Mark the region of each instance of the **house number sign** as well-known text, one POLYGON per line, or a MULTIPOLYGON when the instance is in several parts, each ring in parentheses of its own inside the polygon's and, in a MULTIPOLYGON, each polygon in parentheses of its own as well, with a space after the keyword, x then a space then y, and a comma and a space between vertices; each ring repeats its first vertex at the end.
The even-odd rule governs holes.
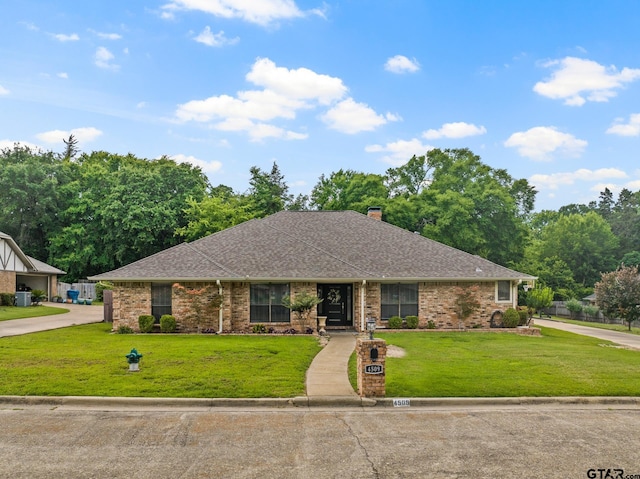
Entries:
POLYGON ((365 374, 382 374, 384 371, 384 366, 381 364, 368 364, 370 365, 365 365, 365 366, 364 370, 365 374))

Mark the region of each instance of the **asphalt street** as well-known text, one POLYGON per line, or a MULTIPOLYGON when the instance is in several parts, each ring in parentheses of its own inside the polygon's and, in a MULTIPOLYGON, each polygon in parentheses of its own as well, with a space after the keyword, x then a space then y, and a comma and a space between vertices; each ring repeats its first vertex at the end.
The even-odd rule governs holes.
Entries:
POLYGON ((141 410, 123 408, 107 410, 48 406, 14 406, 2 404, 0 408, 0 478, 63 478, 68 479, 105 478, 166 479, 185 478, 574 478, 617 477, 615 470, 622 470, 625 477, 640 477, 640 407, 629 405, 546 405, 503 407, 415 408, 248 408, 244 409, 180 408, 141 410), (611 471, 609 476, 598 476, 598 469, 611 471))

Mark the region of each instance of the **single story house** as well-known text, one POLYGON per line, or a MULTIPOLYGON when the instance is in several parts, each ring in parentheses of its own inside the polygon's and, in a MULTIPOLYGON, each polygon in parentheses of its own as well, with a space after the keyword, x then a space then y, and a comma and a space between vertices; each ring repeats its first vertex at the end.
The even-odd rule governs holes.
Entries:
POLYGON ((514 271, 477 256, 453 248, 384 222, 380 208, 372 208, 367 215, 351 211, 283 211, 262 219, 254 219, 195 241, 178 245, 115 270, 88 279, 114 281, 113 302, 114 330, 122 324, 138 330, 138 315, 153 314, 157 319, 163 314, 173 314, 182 331, 245 332, 258 323, 277 330, 292 328, 302 331, 297 316, 282 305, 282 298, 288 294, 293 301, 302 292, 316 295, 323 300, 311 314, 312 326, 318 316, 327 316, 327 329, 366 330, 366 318, 375 318, 379 327, 385 327, 390 316, 419 316, 419 327, 426 327, 431 320, 437 328, 459 328, 455 303, 457 287, 478 286, 481 306, 466 322, 467 327, 488 327, 493 312, 517 305, 518 284, 522 282, 534 283, 535 277, 514 271), (216 303, 215 308, 205 308, 212 302, 216 303))
POLYGON ((14 293, 18 291, 39 289, 46 292, 49 300, 57 295, 57 277, 67 273, 61 270, 29 256, 23 253, 12 237, 0 231, 0 293, 14 293))

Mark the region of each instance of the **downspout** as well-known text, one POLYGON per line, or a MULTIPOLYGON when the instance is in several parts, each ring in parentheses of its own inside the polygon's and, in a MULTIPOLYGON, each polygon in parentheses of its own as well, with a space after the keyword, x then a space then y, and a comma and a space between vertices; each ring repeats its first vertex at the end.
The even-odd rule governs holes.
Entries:
MULTIPOLYGON (((222 333, 223 325, 223 301, 220 305, 219 310, 219 321, 218 334, 222 333)), ((222 297, 223 289, 220 281, 219 278, 216 282, 216 283, 218 287, 218 292, 220 296, 221 297, 222 297)))
POLYGON ((365 329, 365 304, 366 284, 366 280, 363 279, 362 283, 361 294, 360 301, 361 299, 361 320, 360 331, 364 331, 365 329))

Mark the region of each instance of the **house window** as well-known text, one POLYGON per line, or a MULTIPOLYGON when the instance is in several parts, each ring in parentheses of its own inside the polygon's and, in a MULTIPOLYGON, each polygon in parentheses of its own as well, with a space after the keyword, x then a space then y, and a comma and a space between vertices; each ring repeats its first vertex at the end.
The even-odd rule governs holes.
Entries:
POLYGON ((290 322, 290 310, 281 304, 283 297, 289 294, 289 284, 252 284, 250 290, 250 322, 255 323, 290 322))
POLYGON ((393 316, 399 316, 403 318, 407 316, 418 316, 418 283, 404 284, 381 284, 381 319, 386 320, 393 316))
POLYGON ((512 290, 510 281, 502 280, 504 281, 498 281, 496 286, 497 290, 497 302, 512 302, 511 294, 511 290, 512 290))
POLYGON ((156 323, 159 323, 160 317, 165 314, 169 315, 172 314, 172 285, 168 283, 152 283, 151 288, 151 301, 152 315, 155 317, 156 323))

